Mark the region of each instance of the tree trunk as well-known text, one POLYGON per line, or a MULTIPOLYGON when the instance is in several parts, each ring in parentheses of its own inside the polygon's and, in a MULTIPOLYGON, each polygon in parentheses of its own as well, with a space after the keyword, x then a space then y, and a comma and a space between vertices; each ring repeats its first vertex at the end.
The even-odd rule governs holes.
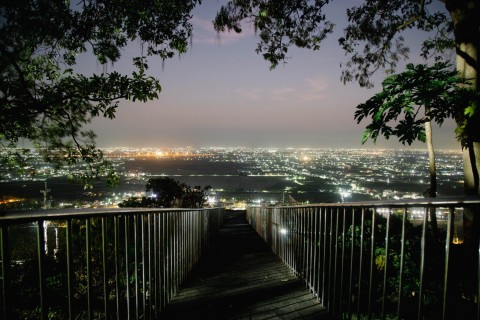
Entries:
POLYGON ((429 166, 430 182, 428 192, 428 198, 436 198, 437 189, 436 172, 435 155, 434 151, 432 133, 432 129, 430 117, 429 112, 429 108, 425 106, 425 125, 426 141, 429 159, 429 166))
MULTIPOLYGON (((436 169, 435 155, 434 151, 433 142, 431 120, 430 115, 430 111, 429 107, 425 106, 425 126, 426 140, 428 152, 429 160, 429 176, 430 182, 427 196, 430 198, 435 198, 437 192, 436 169)), ((435 208, 429 208, 429 212, 431 228, 434 241, 438 243, 440 238, 435 208)))
MULTIPOLYGON (((456 45, 456 67, 461 76, 465 77, 471 81, 470 87, 475 91, 479 91, 479 84, 478 73, 480 68, 479 63, 478 49, 480 44, 480 4, 478 0, 445 0, 446 7, 451 16, 454 27, 454 33, 456 45)), ((480 123, 480 118, 477 114, 475 122, 471 121, 467 133, 467 139, 464 143, 463 147, 464 171, 464 190, 466 195, 480 195, 479 181, 480 161, 480 137, 479 133, 480 123)), ((479 208, 467 208, 464 212, 464 243, 475 250, 478 246, 479 233, 480 225, 479 208)), ((458 111, 457 123, 463 123, 464 117, 464 109, 458 111)))
MULTIPOLYGON (((450 13, 454 27, 454 31, 456 46, 456 67, 461 76, 465 77, 471 81, 470 87, 475 91, 479 91, 479 81, 478 77, 479 65, 478 49, 480 42, 480 3, 476 0, 447 0, 446 5, 447 9, 450 13)), ((480 154, 475 152, 474 148, 480 141, 478 134, 476 139, 474 133, 465 144, 463 149, 464 157, 465 193, 468 195, 480 195, 478 182, 479 162, 477 158, 480 154)), ((464 121, 463 109, 458 111, 457 122, 464 121)), ((478 123, 470 125, 473 131, 479 129, 478 123)))

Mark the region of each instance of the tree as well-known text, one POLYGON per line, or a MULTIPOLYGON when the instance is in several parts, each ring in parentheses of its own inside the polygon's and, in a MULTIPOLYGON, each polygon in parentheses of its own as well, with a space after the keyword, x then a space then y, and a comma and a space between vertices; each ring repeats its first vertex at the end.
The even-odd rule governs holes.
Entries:
MULTIPOLYGON (((380 134, 387 139, 391 136, 397 136, 401 143, 411 145, 416 139, 427 144, 429 159, 429 170, 430 182, 427 194, 430 198, 436 197, 437 189, 436 169, 431 122, 442 125, 445 119, 455 117, 457 110, 469 105, 475 98, 475 92, 463 86, 469 81, 458 77, 456 71, 448 64, 439 62, 430 67, 422 64, 418 65, 408 64, 404 72, 387 77, 382 83, 382 91, 358 106, 354 117, 359 124, 362 120, 371 119, 362 137, 362 145, 370 138, 375 142, 380 134)), ((435 210, 431 209, 430 218, 434 239, 439 240, 439 233, 435 210)))
POLYGON ((207 199, 208 191, 211 187, 207 186, 203 188, 199 186, 192 187, 184 183, 181 183, 169 177, 161 177, 157 178, 149 179, 146 185, 146 192, 151 196, 139 198, 131 198, 122 202, 119 206, 122 207, 160 207, 169 208, 173 207, 178 208, 202 208, 207 199))
POLYGON ((404 72, 387 77, 382 83, 382 91, 358 106, 354 117, 359 124, 362 120, 371 119, 371 123, 367 125, 362 137, 362 145, 370 138, 375 142, 380 134, 387 139, 391 136, 397 136, 401 143, 410 145, 416 140, 427 143, 429 158, 430 185, 428 197, 436 197, 436 180, 435 157, 433 143, 431 123, 433 121, 441 126, 446 118, 454 118, 458 109, 468 106, 475 97, 475 92, 461 85, 469 84, 467 80, 457 76, 457 72, 448 64, 441 62, 437 62, 433 66, 408 64, 404 72))
MULTIPOLYGON (((442 3, 431 0, 395 0, 391 1, 373 0, 365 0, 347 10, 348 23, 344 30, 344 35, 338 39, 349 60, 343 67, 341 78, 344 82, 357 81, 361 86, 372 87, 371 76, 380 68, 392 73, 400 60, 408 58, 409 50, 405 43, 404 32, 414 29, 424 32, 426 38, 422 46, 422 55, 426 58, 444 59, 449 52, 456 52, 456 68, 460 77, 471 80, 465 85, 478 93, 480 89, 478 84, 480 28, 480 3, 476 0, 447 0, 442 3)), ((231 31, 241 32, 241 21, 252 21, 260 39, 256 50, 274 67, 287 58, 289 47, 294 46, 316 50, 320 49, 321 42, 333 29, 333 23, 327 19, 323 9, 336 1, 318 0, 313 1, 297 0, 293 1, 259 0, 247 1, 231 0, 220 9, 214 22, 217 32, 231 31)), ((464 152, 465 193, 480 195, 479 171, 480 165, 480 114, 478 99, 470 105, 464 105, 454 112, 458 131, 464 152)))
POLYGON ((28 153, 17 148, 18 143, 23 140, 30 141, 46 160, 57 164, 71 166, 81 164, 86 166, 81 175, 87 183, 106 174, 109 182, 115 183, 117 178, 112 167, 95 144, 95 133, 84 128, 93 118, 101 116, 113 119, 120 99, 145 101, 157 98, 161 88, 159 81, 147 73, 149 56, 156 56, 164 60, 185 52, 191 35, 190 12, 200 0, 150 0, 139 2, 124 0, 85 0, 72 3, 68 0, 43 1, 39 0, 23 1, 4 0, 0 6, 0 142, 2 162, 13 168, 23 168, 28 158, 28 153), (133 58, 131 75, 123 74, 116 71, 108 71, 107 64, 120 61, 122 49, 135 41, 139 42, 141 49, 138 56, 133 58), (103 72, 96 74, 85 74, 76 66, 80 55, 93 55, 104 68, 103 72))

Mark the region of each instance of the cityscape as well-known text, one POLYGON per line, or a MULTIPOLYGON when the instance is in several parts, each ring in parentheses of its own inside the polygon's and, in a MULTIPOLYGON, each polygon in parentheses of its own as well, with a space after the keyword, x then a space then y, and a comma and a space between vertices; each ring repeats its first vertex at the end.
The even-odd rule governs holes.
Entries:
MULTIPOLYGON (((250 205, 264 205, 271 206, 316 203, 331 203, 382 200, 414 199, 423 198, 429 186, 428 157, 426 150, 360 149, 256 148, 222 148, 218 147, 200 148, 187 147, 183 148, 103 148, 104 155, 114 164, 121 181, 116 187, 107 187, 104 182, 95 183, 92 189, 85 189, 83 183, 74 179, 79 167, 57 168, 43 161, 38 154, 32 154, 31 168, 25 168, 23 175, 2 168, 0 174, 0 204, 3 209, 77 208, 116 208, 120 202, 129 198, 146 196, 145 186, 149 178, 167 176, 191 186, 211 186, 206 204, 210 207, 224 207, 241 210, 250 205)), ((457 196, 463 194, 463 178, 462 155, 460 151, 441 150, 436 152, 438 197, 457 196)))

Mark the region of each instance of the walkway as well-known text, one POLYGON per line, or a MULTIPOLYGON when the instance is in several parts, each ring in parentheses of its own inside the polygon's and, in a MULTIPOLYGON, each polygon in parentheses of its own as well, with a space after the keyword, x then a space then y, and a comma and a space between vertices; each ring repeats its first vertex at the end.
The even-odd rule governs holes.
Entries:
POLYGON ((224 227, 220 230, 217 238, 213 246, 203 258, 182 287, 177 295, 162 315, 161 319, 295 319, 326 319, 326 313, 319 303, 306 288, 304 282, 295 277, 247 223, 243 211, 227 213, 224 227))

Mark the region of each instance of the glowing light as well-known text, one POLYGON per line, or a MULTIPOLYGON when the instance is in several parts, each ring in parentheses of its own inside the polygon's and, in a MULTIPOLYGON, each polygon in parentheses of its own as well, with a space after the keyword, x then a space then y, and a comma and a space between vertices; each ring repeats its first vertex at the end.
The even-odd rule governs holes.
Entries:
POLYGON ((281 228, 280 230, 280 234, 285 235, 289 232, 284 228, 281 228))

